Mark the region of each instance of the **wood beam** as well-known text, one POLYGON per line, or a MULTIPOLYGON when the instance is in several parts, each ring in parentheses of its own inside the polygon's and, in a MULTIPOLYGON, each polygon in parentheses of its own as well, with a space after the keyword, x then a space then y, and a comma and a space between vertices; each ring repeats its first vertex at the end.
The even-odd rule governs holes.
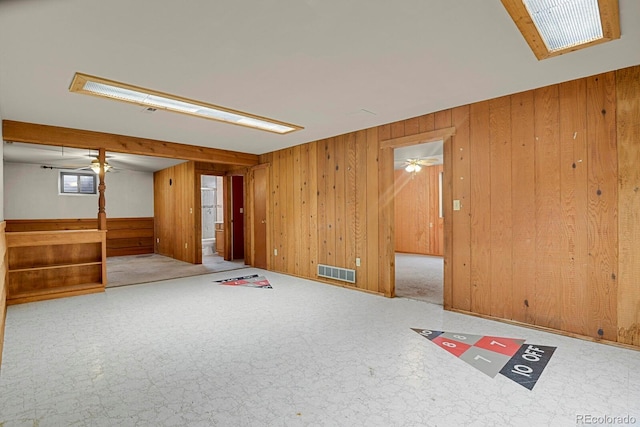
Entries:
POLYGON ((8 141, 97 150, 101 148, 111 152, 126 153, 140 155, 214 163, 247 166, 252 166, 258 164, 258 156, 253 154, 163 141, 143 138, 76 129, 7 120, 3 120, 2 133, 4 140, 8 141))

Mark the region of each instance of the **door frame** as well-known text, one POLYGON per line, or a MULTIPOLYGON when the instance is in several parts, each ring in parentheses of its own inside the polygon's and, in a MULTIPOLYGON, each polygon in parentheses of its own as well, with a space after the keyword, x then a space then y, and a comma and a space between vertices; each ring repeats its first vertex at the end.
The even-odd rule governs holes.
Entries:
MULTIPOLYGON (((394 149, 414 145, 443 140, 443 191, 442 198, 443 202, 444 228, 443 236, 444 240, 444 264, 443 305, 446 310, 451 305, 452 293, 452 267, 451 263, 453 251, 452 242, 453 229, 452 225, 453 199, 453 177, 450 168, 452 160, 452 138, 456 132, 456 127, 449 127, 412 135, 388 139, 380 141, 381 157, 386 158, 381 164, 382 173, 386 176, 394 177, 394 168, 393 155, 394 149)), ((382 200, 382 202, 391 213, 390 217, 393 219, 393 211, 395 204, 395 191, 389 191, 384 194, 389 194, 389 200, 382 200)), ((395 262, 391 259, 390 286, 390 296, 395 298, 395 262)), ((390 223, 390 234, 391 256, 395 257, 395 245, 394 226, 390 223)), ((390 185, 395 186, 393 178, 390 185)))

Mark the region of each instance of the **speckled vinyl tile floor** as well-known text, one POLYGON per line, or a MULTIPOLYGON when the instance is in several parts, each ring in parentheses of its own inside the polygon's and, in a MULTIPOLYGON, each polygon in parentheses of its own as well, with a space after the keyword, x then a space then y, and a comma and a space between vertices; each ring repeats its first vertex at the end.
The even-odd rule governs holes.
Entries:
POLYGON ((633 351, 444 311, 441 306, 403 298, 391 299, 256 269, 243 270, 109 289, 104 293, 8 307, 3 365, 0 374, 0 426, 492 426, 564 426, 583 425, 587 419, 598 422, 626 416, 640 426, 640 352, 633 351), (484 335, 518 337, 534 344, 558 347, 532 391, 502 376, 491 378, 409 329, 420 328, 484 335), (222 286, 212 281, 249 274, 266 275, 274 289, 222 286))

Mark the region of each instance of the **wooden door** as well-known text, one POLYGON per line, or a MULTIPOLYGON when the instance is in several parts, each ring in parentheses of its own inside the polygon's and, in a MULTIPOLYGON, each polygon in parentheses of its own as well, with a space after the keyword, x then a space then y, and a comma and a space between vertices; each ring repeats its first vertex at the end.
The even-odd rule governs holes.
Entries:
POLYGON ((267 205, 268 183, 268 168, 264 167, 253 169, 253 187, 252 191, 253 195, 253 213, 252 217, 253 243, 253 267, 267 269, 267 205))

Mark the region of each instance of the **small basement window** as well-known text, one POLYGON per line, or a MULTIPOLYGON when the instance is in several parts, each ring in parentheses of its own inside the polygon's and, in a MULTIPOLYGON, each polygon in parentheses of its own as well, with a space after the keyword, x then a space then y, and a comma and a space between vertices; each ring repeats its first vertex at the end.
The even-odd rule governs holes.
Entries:
POLYGON ((97 187, 96 176, 94 173, 80 172, 71 172, 61 171, 59 177, 59 190, 60 194, 80 194, 82 195, 97 194, 97 187))

